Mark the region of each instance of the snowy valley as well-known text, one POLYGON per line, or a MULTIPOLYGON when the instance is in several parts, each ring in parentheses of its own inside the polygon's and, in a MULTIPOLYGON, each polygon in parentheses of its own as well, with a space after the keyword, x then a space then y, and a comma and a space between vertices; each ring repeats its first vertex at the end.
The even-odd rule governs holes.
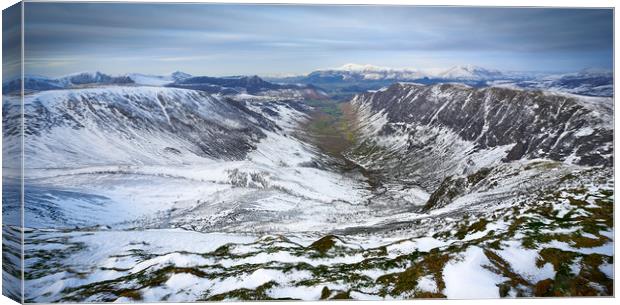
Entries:
MULTIPOLYGON (((19 219, 19 170, 21 145, 19 128, 22 105, 24 113, 24 271, 27 302, 183 301, 218 300, 471 298, 613 295, 614 196, 613 191, 613 102, 609 87, 596 89, 604 94, 588 94, 570 89, 607 85, 588 81, 580 86, 557 85, 561 77, 527 86, 521 80, 499 81, 500 72, 466 66, 441 72, 436 80, 422 85, 399 80, 430 78, 417 70, 377 71, 371 67, 349 66, 346 75, 366 84, 344 101, 335 101, 351 91, 325 89, 311 79, 333 77, 333 70, 309 75, 299 84, 297 79, 274 83, 255 77, 205 77, 176 72, 168 76, 133 74, 118 76, 85 73, 57 79, 33 77, 26 80, 23 106, 15 83, 3 84, 4 218, 19 219), (478 81, 497 83, 474 86, 478 81)), ((19 224, 5 222, 3 238, 8 251, 4 259, 19 265, 19 224)), ((4 278, 19 277, 18 269, 3 268, 4 278)))

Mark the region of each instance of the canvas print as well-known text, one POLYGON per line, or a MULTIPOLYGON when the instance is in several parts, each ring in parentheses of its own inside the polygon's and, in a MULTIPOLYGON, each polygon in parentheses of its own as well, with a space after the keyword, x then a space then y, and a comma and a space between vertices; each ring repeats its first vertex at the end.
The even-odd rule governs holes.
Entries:
POLYGON ((179 302, 249 300, 383 300, 425 298, 476 299, 484 298, 614 296, 613 81, 613 8, 447 7, 392 5, 278 5, 197 3, 77 3, 25 1, 3 10, 3 82, 2 86, 3 160, 2 227, 3 295, 25 303, 90 302, 179 302))

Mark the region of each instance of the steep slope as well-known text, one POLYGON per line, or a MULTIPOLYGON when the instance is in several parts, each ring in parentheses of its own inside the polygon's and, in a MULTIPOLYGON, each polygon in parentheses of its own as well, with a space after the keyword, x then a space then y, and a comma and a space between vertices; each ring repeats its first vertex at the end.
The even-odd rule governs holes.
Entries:
MULTIPOLYGON (((345 177, 330 167, 328 159, 314 146, 297 138, 298 127, 307 117, 308 108, 299 101, 281 98, 278 91, 274 97, 245 95, 234 97, 213 96, 201 91, 161 87, 105 86, 94 88, 44 91, 25 96, 25 158, 27 191, 26 222, 27 227, 55 227, 109 225, 125 228, 156 228, 181 227, 200 231, 253 230, 277 231, 328 230, 343 225, 342 220, 359 211, 344 208, 360 203, 366 191, 361 177, 354 172, 345 177)), ((19 117, 19 97, 4 95, 5 120, 11 121, 19 117)), ((19 148, 18 144, 4 146, 6 155, 18 156, 19 148)), ((20 128, 6 128, 4 136, 9 137, 19 133, 20 128)), ((361 208, 367 213, 372 212, 367 208, 361 208)))
POLYGON ((613 163, 611 142, 613 134, 612 118, 613 110, 611 99, 602 98, 592 98, 499 88, 476 89, 460 85, 444 85, 426 86, 411 84, 396 84, 385 90, 359 95, 351 102, 360 109, 367 132, 377 136, 393 136, 400 135, 404 137, 400 143, 411 153, 421 146, 424 133, 428 133, 433 130, 455 136, 455 140, 468 143, 472 149, 466 153, 475 153, 504 146, 511 146, 503 157, 504 161, 542 158, 584 165, 602 165, 609 166, 613 163))
POLYGON ((582 167, 611 167, 613 163, 613 128, 612 121, 613 109, 611 100, 606 98, 593 98, 500 88, 477 89, 461 85, 450 84, 429 86, 413 84, 396 84, 384 90, 357 95, 351 102, 357 113, 357 146, 348 153, 347 157, 381 176, 387 189, 404 184, 420 186, 432 195, 424 205, 425 210, 451 205, 458 206, 459 198, 464 198, 465 206, 491 202, 500 203, 517 195, 539 190, 558 182, 572 171, 582 167), (545 172, 546 168, 554 168, 553 172, 545 172))
POLYGON ((145 164, 178 163, 193 157, 237 160, 243 158, 250 149, 254 148, 258 140, 265 137, 263 131, 276 128, 268 122, 252 115, 248 109, 239 104, 218 99, 201 92, 168 88, 140 87, 107 87, 87 89, 48 91, 25 96, 25 135, 27 167, 62 167, 70 164, 74 167, 107 164, 145 164))

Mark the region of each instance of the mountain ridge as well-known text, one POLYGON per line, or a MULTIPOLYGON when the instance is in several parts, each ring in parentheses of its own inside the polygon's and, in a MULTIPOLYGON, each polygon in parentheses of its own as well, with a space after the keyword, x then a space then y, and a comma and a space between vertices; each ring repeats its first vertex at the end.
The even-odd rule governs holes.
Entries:
MULTIPOLYGON (((613 163, 610 150, 603 151, 604 156, 586 156, 587 152, 593 150, 603 144, 611 142, 613 126, 608 122, 613 114, 612 100, 607 98, 586 98, 572 95, 548 93, 497 87, 475 88, 449 84, 427 86, 415 84, 398 83, 380 91, 360 94, 353 99, 352 104, 367 103, 374 112, 384 111, 388 122, 398 122, 447 127, 456 132, 463 140, 475 142, 478 148, 483 149, 512 144, 516 144, 509 156, 509 160, 515 160, 527 155, 530 159, 547 157, 559 161, 565 161, 572 151, 583 157, 578 163, 588 165, 600 165, 611 166, 613 163), (518 152, 517 143, 529 143, 522 153, 518 152), (578 142, 585 147, 579 149, 572 145, 573 141, 578 142), (556 145, 559 141, 565 144, 563 148, 556 145), (590 147, 589 142, 597 143, 590 147), (544 152, 537 153, 540 148, 544 152)), ((390 134, 390 129, 381 129, 381 133, 390 134)))
MULTIPOLYGON (((21 138, 21 96, 3 95, 4 137, 19 140, 4 142, 5 156, 20 156, 20 139, 24 139, 26 178, 2 180, 12 196, 2 214, 25 219, 26 230, 4 231, 24 235, 29 253, 40 253, 25 262, 29 299, 40 301, 116 301, 127 290, 162 301, 170 295, 186 300, 256 297, 297 297, 290 289, 314 290, 310 298, 337 298, 341 293, 360 298, 451 297, 450 289, 462 287, 463 268, 488 282, 484 292, 494 296, 545 296, 555 292, 539 288, 572 283, 570 294, 613 295, 613 163, 612 99, 500 87, 479 88, 458 83, 428 85, 399 82, 376 91, 357 94, 349 103, 317 101, 298 93, 306 89, 269 88, 258 77, 188 79, 188 84, 226 85, 235 92, 226 94, 163 86, 118 85, 106 83, 24 94, 25 137, 21 138), (313 130, 323 130, 327 136, 342 133, 335 141, 351 141, 340 158, 315 144, 313 130), (143 279, 184 277, 178 270, 190 272, 195 294, 188 295, 186 288, 159 282, 144 286, 143 279), (557 271, 549 252, 572 256, 557 271), (226 283, 240 283, 248 277, 255 288, 229 287, 226 283), (67 273, 67 270, 93 270, 94 280, 79 273, 67 273), (205 293, 203 283, 226 286, 205 293), (63 284, 53 294, 47 291, 57 283, 63 284), (273 254, 285 260, 274 265, 273 254), (28 204, 21 207, 21 193, 28 204), (246 92, 255 86, 256 94, 246 92)), ((5 158, 7 164, 22 164, 5 158)))
POLYGON ((414 82, 429 85, 454 82, 466 84, 474 87, 507 86, 528 89, 537 89, 561 91, 576 94, 594 96, 613 96, 613 74, 609 71, 597 69, 586 69, 576 72, 562 74, 537 72, 504 72, 473 65, 459 65, 446 69, 431 69, 425 70, 410 68, 394 68, 355 64, 347 64, 341 67, 316 70, 304 75, 292 76, 280 78, 266 78, 271 81, 282 83, 291 83, 314 84, 325 89, 333 95, 345 100, 358 93, 370 90, 377 90, 397 82, 414 82))

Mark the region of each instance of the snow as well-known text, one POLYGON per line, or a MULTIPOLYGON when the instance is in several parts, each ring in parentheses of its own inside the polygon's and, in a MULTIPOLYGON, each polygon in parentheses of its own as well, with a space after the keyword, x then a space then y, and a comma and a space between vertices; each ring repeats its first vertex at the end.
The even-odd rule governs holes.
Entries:
POLYGON ((168 297, 166 301, 173 302, 181 302, 188 299, 196 299, 201 297, 204 292, 210 287, 210 282, 191 274, 183 273, 172 275, 164 284, 163 286, 150 288, 151 289, 143 289, 142 294, 143 302, 160 302, 164 297, 168 297))
MULTIPOLYGON (((207 290, 211 295, 241 288, 253 289, 270 281, 281 284, 267 291, 271 297, 294 297, 317 300, 324 283, 309 287, 294 286, 297 281, 316 277, 311 272, 294 269, 286 271, 274 269, 285 264, 303 264, 307 266, 333 266, 358 263, 368 259, 361 250, 385 246, 388 260, 415 252, 427 252, 473 241, 493 231, 504 232, 510 224, 500 220, 489 223, 484 231, 470 232, 460 240, 432 238, 433 233, 446 229, 454 234, 457 228, 452 226, 463 212, 492 212, 513 206, 523 194, 515 191, 570 172, 577 167, 566 163, 553 170, 523 170, 537 160, 501 162, 513 144, 478 150, 471 141, 464 141, 453 131, 437 126, 419 126, 412 123, 390 122, 386 111, 376 111, 359 96, 352 101, 359 108, 361 137, 385 148, 388 154, 360 163, 364 167, 383 166, 377 160, 402 158, 408 144, 430 147, 432 158, 415 160, 428 167, 423 170, 441 176, 470 174, 484 167, 494 167, 488 179, 476 185, 476 189, 453 200, 444 207, 427 212, 417 210, 430 198, 430 189, 410 185, 410 181, 387 182, 381 186, 391 200, 378 200, 362 175, 346 175, 328 165, 312 166, 314 161, 326 159, 317 147, 296 137, 308 116, 284 100, 245 94, 234 96, 250 110, 271 120, 276 128, 271 129, 259 124, 257 117, 242 117, 232 112, 223 96, 211 96, 189 90, 139 86, 135 87, 107 87, 35 93, 25 98, 28 108, 40 104, 53 113, 63 109, 67 99, 100 99, 102 103, 94 103, 92 112, 67 113, 85 127, 53 126, 40 135, 25 138, 29 146, 26 191, 33 205, 25 211, 26 225, 39 228, 82 228, 74 231, 28 230, 37 237, 64 240, 60 243, 26 244, 27 251, 44 250, 65 251, 67 247, 78 244, 84 247, 62 259, 63 270, 28 281, 27 286, 38 301, 50 301, 64 289, 171 266, 194 268, 203 271, 230 269, 246 264, 258 267, 249 273, 209 280, 187 273, 172 274, 163 285, 140 290, 145 301, 183 301, 199 299, 207 290), (235 130, 259 126, 260 136, 255 135, 251 150, 243 158, 229 159, 197 154, 193 142, 177 138, 177 133, 135 128, 122 118, 118 122, 122 134, 84 118, 94 114, 102 114, 123 118, 119 113, 106 112, 106 105, 129 105, 128 112, 157 122, 157 126, 171 125, 174 119, 182 118, 175 107, 183 106, 209 118, 220 128, 235 130), (336 240, 337 249, 329 250, 324 258, 304 255, 309 245, 329 233, 355 231, 356 227, 376 227, 380 232, 346 235, 336 240), (224 245, 233 256, 217 257, 206 255, 224 245), (377 136, 386 124, 397 130, 389 136, 377 136), (167 154, 161 148, 170 146, 181 153, 167 154), (275 250, 265 251, 264 246, 271 238, 275 250), (153 101, 148 107, 134 102, 141 99, 153 101), (87 275, 76 277, 72 270, 83 271, 87 275), (149 256, 130 255, 141 250, 149 256), (340 256, 340 248, 350 252, 340 256)), ((447 289, 438 292, 433 276, 425 275, 418 279, 418 290, 446 293, 449 298, 482 298, 499 297, 497 284, 506 280, 483 267, 491 263, 479 247, 471 246, 446 264, 443 274, 447 289)), ((502 242, 502 250, 494 250, 528 281, 534 282, 555 276, 552 265, 536 266, 537 251, 523 248, 517 237, 502 242)), ((554 241, 543 246, 585 253, 613 254, 613 242, 594 248, 574 249, 565 243, 554 241)), ((355 272, 375 279, 384 274, 404 271, 407 266, 397 268, 360 270, 355 272)), ((592 110, 606 113, 607 99, 584 98, 579 100, 592 110)), ((415 85, 401 84, 408 92, 393 103, 406 103, 415 98, 415 85)), ((380 298, 372 289, 351 292, 351 297, 366 299, 380 298)), ((553 206, 561 217, 571 210, 566 202, 560 201, 553 206)), ((586 127, 575 131, 576 136, 589 136, 595 129, 586 127)), ((613 266, 604 263, 600 270, 613 277, 613 266)), ((330 289, 349 289, 344 283, 329 283, 330 289)), ((151 75, 142 81, 157 86, 151 75)), ((37 261, 31 257, 25 264, 31 266, 37 261)), ((603 231, 603 235, 613 237, 613 231, 603 231)), ((369 73, 367 77, 376 78, 381 75, 369 73)), ((125 297, 116 301, 132 301, 125 297)))
POLYGON ((279 251, 277 252, 268 253, 262 252, 254 256, 238 259, 226 259, 219 262, 225 267, 228 267, 241 264, 263 264, 271 262, 286 263, 306 263, 313 266, 326 265, 330 265, 342 263, 348 263, 348 264, 360 262, 366 258, 359 254, 343 257, 339 256, 331 258, 327 258, 309 259, 310 258, 296 256, 287 251, 279 251))
MULTIPOLYGON (((113 86, 108 87, 68 90, 51 90, 29 95, 24 100, 26 114, 37 112, 42 108, 49 112, 54 119, 67 121, 62 124, 51 124, 51 128, 38 136, 29 136, 25 138, 26 156, 25 165, 30 168, 65 167, 69 164, 74 167, 89 165, 114 164, 164 164, 198 161, 196 144, 163 127, 170 124, 170 114, 173 110, 178 118, 185 115, 179 112, 192 110, 198 116, 226 126, 226 104, 218 99, 195 91, 169 88, 149 87, 125 87, 113 86), (122 109, 152 124, 164 123, 156 126, 151 126, 148 133, 138 123, 127 118, 117 109, 122 109), (68 106, 72 101, 89 100, 91 104, 78 107, 68 106), (181 152, 179 157, 162 151, 167 147, 175 147, 181 152), (78 128, 74 122, 78 122, 84 127, 78 128), (164 107, 161 100, 165 100, 169 103, 164 107), (161 111, 152 111, 156 105, 161 111)), ((246 126, 235 125, 230 128, 242 128, 246 126)), ((197 129, 206 128, 197 125, 197 129)))
POLYGON ((239 279, 226 279, 215 283, 210 289, 211 294, 219 294, 231 290, 231 287, 238 289, 242 288, 253 289, 261 285, 271 281, 284 282, 290 282, 296 280, 300 280, 310 276, 308 272, 299 271, 292 273, 286 273, 286 274, 276 270, 263 269, 259 269, 249 275, 239 279))
POLYGON ((417 288, 423 291, 430 292, 437 292, 438 288, 436 282, 432 276, 431 275, 427 275, 420 278, 418 280, 417 288))
POLYGON ((605 275, 611 279, 614 279, 614 265, 612 264, 604 263, 600 265, 599 268, 605 275))
POLYGON ((268 295, 274 298, 291 298, 305 300, 317 300, 321 297, 321 292, 324 286, 319 285, 311 287, 304 286, 294 287, 296 286, 276 287, 269 290, 268 295))
MULTIPOLYGON (((88 234, 77 232, 68 234, 72 243, 85 243, 85 250, 70 257, 66 263, 76 269, 84 268, 89 269, 95 266, 125 268, 132 266, 130 273, 134 273, 148 268, 152 266, 163 266, 169 264, 188 267, 198 265, 207 265, 212 262, 195 253, 201 253, 213 251, 222 245, 233 242, 244 243, 255 241, 255 237, 238 234, 202 233, 173 229, 164 229, 160 230, 128 231, 99 231, 88 234), (132 260, 126 261, 111 259, 115 255, 122 254, 138 247, 155 256, 154 258, 139 262, 132 260)), ((57 295, 61 290, 67 287, 112 279, 119 276, 119 272, 113 271, 99 271, 89 274, 87 278, 66 280, 59 280, 63 273, 54 274, 28 282, 28 286, 33 295, 42 295, 49 292, 53 295, 57 295)), ((32 251, 39 246, 34 245, 26 247, 26 251, 32 251)), ((172 283, 176 285, 180 284, 176 278, 172 283)), ((56 233, 51 232, 47 235, 51 237, 56 233)))
POLYGON ((609 242, 602 246, 595 247, 589 248, 575 248, 564 242, 556 241, 558 240, 554 240, 544 245, 545 247, 556 248, 564 251, 577 252, 585 254, 591 254, 595 253, 610 256, 614 256, 614 247, 613 242, 609 242))
POLYGON ((384 298, 380 296, 372 294, 368 294, 356 291, 351 291, 350 294, 351 298, 358 300, 362 300, 375 301, 381 300, 392 299, 388 296, 387 296, 384 298))
POLYGON ((88 235, 79 235, 75 237, 75 241, 87 243, 92 252, 97 255, 87 258, 94 260, 117 253, 121 253, 123 249, 136 243, 148 244, 147 248, 153 253, 165 253, 171 249, 177 251, 197 253, 214 251, 221 246, 228 243, 248 243, 255 240, 254 236, 243 234, 219 233, 203 233, 177 229, 159 229, 155 230, 131 231, 100 231, 96 234, 88 235), (157 251, 159 248, 161 252, 157 251))
POLYGON ((462 65, 451 67, 447 69, 443 68, 429 68, 425 69, 407 68, 394 68, 377 66, 369 64, 363 64, 349 63, 338 67, 318 70, 313 73, 331 73, 338 72, 343 73, 344 79, 350 79, 352 75, 356 75, 365 80, 381 80, 385 79, 400 80, 413 80, 427 77, 430 78, 448 79, 463 80, 490 80, 506 78, 511 78, 496 70, 492 70, 473 65, 462 65))
POLYGON ((453 260, 446 264, 443 273, 443 278, 446 284, 446 288, 443 293, 450 299, 476 299, 499 298, 499 291, 497 284, 502 282, 501 277, 483 268, 482 266, 490 263, 484 254, 481 248, 473 246, 467 249, 460 260, 453 260))
POLYGON ((495 252, 503 259, 510 264, 511 268, 527 280, 533 283, 549 278, 553 279, 555 275, 553 267, 550 263, 546 263, 541 269, 536 266, 536 261, 539 255, 537 250, 524 249, 518 241, 506 241, 503 249, 495 252))
POLYGON ((424 252, 428 252, 432 249, 442 247, 448 244, 447 242, 443 241, 430 237, 421 237, 410 240, 406 240, 391 244, 387 246, 387 251, 391 257, 395 257, 406 253, 410 253, 416 250, 424 252))
POLYGON ((502 73, 497 70, 489 70, 478 66, 472 65, 462 65, 453 67, 439 74, 438 77, 448 79, 456 79, 475 80, 479 80, 496 79, 505 77, 502 73))
MULTIPOLYGON (((267 218, 260 225, 240 222, 238 229, 261 226, 265 230, 286 231, 327 230, 342 226, 342 222, 335 223, 327 217, 355 213, 349 207, 354 203, 362 202, 369 192, 364 187, 365 182, 353 177, 343 177, 339 172, 309 167, 313 160, 325 158, 317 148, 294 137, 307 115, 282 102, 270 101, 268 106, 278 113, 277 122, 280 130, 261 130, 264 135, 244 160, 232 161, 205 157, 196 154, 201 148, 170 131, 137 129, 120 115, 106 108, 106 104, 117 104, 130 107, 130 111, 162 126, 171 124, 172 118, 179 119, 179 111, 186 107, 227 128, 242 129, 251 124, 242 117, 230 117, 225 100, 186 89, 150 87, 108 87, 40 92, 27 97, 25 101, 29 108, 39 104, 53 112, 65 111, 67 99, 84 99, 94 101, 91 105, 99 113, 69 113, 73 116, 87 116, 79 122, 85 127, 61 126, 52 128, 39 136, 26 138, 29 194, 57 209, 59 217, 53 216, 44 209, 26 209, 27 225, 31 227, 107 225, 125 227, 139 223, 157 226, 163 221, 182 227, 210 227, 239 210, 249 209, 260 212, 277 214, 288 220, 273 226, 267 218), (115 121, 103 125, 97 120, 102 116, 115 121), (179 153, 169 153, 163 148, 174 147, 179 153), (192 219, 191 214, 201 214, 201 220, 192 219), (154 107, 159 111, 144 111, 146 106, 154 107), (124 128, 111 128, 119 124, 124 128)), ((248 108, 260 113, 264 105, 252 100, 248 108)), ((412 195, 424 196, 420 191, 412 195)))
POLYGON ((164 86, 168 84, 173 83, 174 81, 171 76, 166 76, 150 75, 137 73, 127 74, 135 83, 140 85, 157 86, 164 86))
POLYGON ((375 280, 381 276, 387 274, 402 272, 406 270, 405 268, 392 268, 390 269, 385 270, 379 269, 367 269, 361 270, 360 269, 359 274, 370 277, 374 280, 375 280))

